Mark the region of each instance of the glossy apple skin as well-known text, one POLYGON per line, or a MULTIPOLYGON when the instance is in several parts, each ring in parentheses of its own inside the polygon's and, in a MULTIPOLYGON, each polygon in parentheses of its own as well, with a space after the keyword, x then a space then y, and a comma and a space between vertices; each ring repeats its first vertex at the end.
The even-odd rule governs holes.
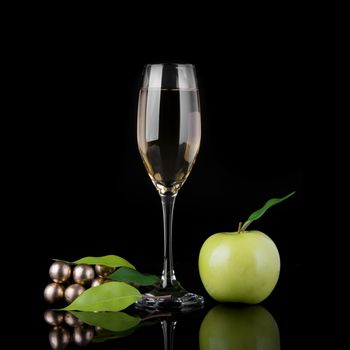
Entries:
POLYGON ((252 304, 256 304, 267 298, 276 285, 279 277, 280 269, 280 259, 278 249, 272 240, 266 235, 259 231, 246 231, 238 234, 237 232, 229 233, 218 233, 211 236, 205 241, 201 249, 199 257, 199 271, 202 282, 209 295, 216 300, 220 302, 238 302, 252 304))
POLYGON ((236 350, 240 349, 249 350, 280 350, 280 338, 278 326, 272 315, 266 309, 261 306, 247 306, 243 308, 236 308, 223 305, 218 305, 211 309, 204 318, 201 324, 199 335, 199 346, 200 350, 217 350, 221 349, 230 350, 236 350))

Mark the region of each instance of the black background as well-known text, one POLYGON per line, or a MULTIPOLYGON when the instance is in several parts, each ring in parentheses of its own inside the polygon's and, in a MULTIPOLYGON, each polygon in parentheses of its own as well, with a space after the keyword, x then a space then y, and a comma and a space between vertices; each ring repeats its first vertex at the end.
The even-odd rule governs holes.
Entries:
MULTIPOLYGON (((199 250, 206 238, 215 232, 236 231, 239 221, 243 221, 270 198, 283 196, 295 190, 297 194, 272 210, 250 227, 263 231, 273 239, 280 251, 282 267, 279 283, 271 295, 263 304, 272 313, 279 325, 283 348, 291 348, 306 338, 307 324, 313 317, 304 306, 308 298, 312 277, 314 257, 309 254, 313 239, 307 232, 305 217, 309 176, 304 165, 308 154, 306 119, 312 106, 312 80, 315 62, 308 40, 299 41, 290 34, 272 37, 252 37, 250 41, 233 46, 227 41, 198 34, 155 40, 151 32, 135 37, 114 36, 103 30, 98 32, 78 30, 68 33, 61 29, 46 33, 40 28, 33 34, 23 34, 20 51, 26 59, 18 58, 22 93, 21 108, 28 117, 18 125, 21 137, 20 152, 15 165, 21 170, 12 177, 18 185, 13 204, 20 214, 13 222, 14 250, 28 255, 28 270, 25 275, 32 302, 31 318, 40 331, 36 332, 37 345, 47 346, 47 328, 42 319, 42 313, 46 306, 42 296, 43 288, 49 283, 48 270, 52 258, 75 260, 83 256, 120 255, 134 264, 139 270, 159 274, 162 266, 162 220, 160 199, 145 170, 138 152, 136 137, 136 114, 138 94, 143 65, 167 61, 193 63, 197 68, 202 112, 202 142, 197 162, 176 200, 174 222, 174 252, 177 277, 187 289, 203 294, 207 301, 206 309, 184 322, 183 341, 189 335, 195 349, 198 329, 202 318, 215 302, 207 295, 200 282, 197 265, 199 250)), ((133 344, 145 341, 136 337, 133 344)))

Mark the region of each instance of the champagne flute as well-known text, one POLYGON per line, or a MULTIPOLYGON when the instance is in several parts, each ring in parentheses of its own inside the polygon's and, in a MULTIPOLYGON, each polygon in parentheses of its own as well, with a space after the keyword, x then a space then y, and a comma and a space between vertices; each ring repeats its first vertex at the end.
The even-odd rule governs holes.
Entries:
POLYGON ((163 268, 160 285, 149 293, 143 295, 137 303, 138 307, 147 308, 186 309, 202 305, 204 301, 203 297, 186 291, 176 279, 174 269, 172 247, 172 227, 174 203, 178 192, 186 180, 193 166, 200 147, 201 129, 201 124, 199 100, 195 70, 195 66, 188 64, 165 63, 147 65, 144 70, 143 81, 139 96, 137 128, 137 136, 139 151, 149 176, 160 195, 163 210, 164 232, 164 253, 163 268))

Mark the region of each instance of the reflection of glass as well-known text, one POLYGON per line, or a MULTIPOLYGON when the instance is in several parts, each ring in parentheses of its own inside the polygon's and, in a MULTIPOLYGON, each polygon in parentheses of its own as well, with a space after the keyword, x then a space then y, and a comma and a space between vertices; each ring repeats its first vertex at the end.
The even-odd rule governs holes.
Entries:
POLYGON ((169 320, 165 319, 161 321, 162 330, 163 332, 164 346, 164 350, 173 350, 174 339, 175 327, 177 322, 174 320, 169 320))
POLYGON ((154 64, 145 66, 143 83, 139 96, 138 110, 137 137, 139 150, 146 169, 152 181, 160 195, 163 209, 164 227, 164 250, 163 269, 160 286, 149 293, 143 295, 142 299, 137 303, 140 308, 160 308, 175 309, 190 308, 204 303, 203 297, 187 292, 176 279, 173 262, 172 247, 172 224, 174 204, 177 193, 187 178, 194 164, 200 146, 201 126, 199 99, 197 84, 194 66, 189 64, 154 64))
POLYGON ((280 341, 278 325, 272 315, 262 306, 250 306, 242 308, 232 307, 222 305, 218 305, 211 309, 204 318, 201 325, 199 335, 199 340, 200 350, 219 350, 217 349, 234 350, 240 349, 249 350, 280 350, 280 341))

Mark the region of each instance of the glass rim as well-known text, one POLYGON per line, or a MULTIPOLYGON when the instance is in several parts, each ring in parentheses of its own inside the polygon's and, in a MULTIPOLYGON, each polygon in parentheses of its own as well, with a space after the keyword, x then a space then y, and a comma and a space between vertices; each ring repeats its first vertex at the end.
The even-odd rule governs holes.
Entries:
POLYGON ((182 67, 195 68, 194 64, 189 63, 185 63, 167 62, 161 62, 159 63, 155 63, 145 64, 144 67, 145 69, 154 66, 167 66, 182 67))

